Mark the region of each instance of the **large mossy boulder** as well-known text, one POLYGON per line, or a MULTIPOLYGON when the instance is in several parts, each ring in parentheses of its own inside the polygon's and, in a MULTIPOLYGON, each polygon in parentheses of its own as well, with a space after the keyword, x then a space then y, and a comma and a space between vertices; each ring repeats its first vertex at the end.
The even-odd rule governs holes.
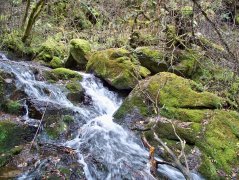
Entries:
POLYGON ((65 66, 70 68, 74 68, 78 65, 79 68, 84 70, 88 61, 87 59, 87 55, 91 50, 91 46, 89 42, 85 40, 81 39, 72 39, 70 43, 70 51, 69 56, 66 62, 65 61, 65 66))
MULTIPOLYGON (((226 104, 225 100, 212 93, 202 91, 200 85, 191 80, 186 79, 171 73, 163 72, 155 75, 148 79, 142 81, 134 89, 126 99, 114 116, 116 122, 127 125, 131 129, 137 130, 144 135, 151 145, 158 147, 158 143, 154 139, 152 127, 158 136, 178 155, 180 148, 179 141, 172 126, 173 123, 177 133, 181 138, 185 140, 187 144, 185 150, 188 157, 189 164, 191 169, 199 171, 204 176, 209 179, 222 179, 235 173, 239 163, 238 153, 239 149, 238 145, 239 141, 239 114, 234 111, 230 111, 221 109, 226 104)), ((165 152, 160 154, 165 159, 170 160, 169 154, 165 152)), ((157 151, 162 152, 162 150, 157 151)))
POLYGON ((151 71, 151 73, 155 74, 159 72, 167 71, 168 70, 168 66, 165 60, 166 58, 165 56, 164 58, 164 53, 162 51, 150 48, 151 47, 140 47, 135 49, 135 52, 139 61, 140 61, 141 65, 145 67, 151 71))
POLYGON ((130 52, 124 49, 120 48, 117 48, 113 49, 109 49, 93 53, 89 59, 87 66, 87 70, 88 72, 92 72, 97 76, 103 79, 107 82, 112 86, 120 90, 124 90, 131 89, 137 84, 137 80, 143 78, 147 77, 150 73, 150 71, 146 68, 140 65, 140 64, 130 53, 130 52))
POLYGON ((223 99, 211 93, 207 92, 201 92, 201 88, 200 85, 191 80, 183 78, 172 73, 162 72, 155 75, 148 79, 141 81, 139 85, 135 87, 135 88, 126 99, 124 103, 116 113, 115 116, 120 116, 128 113, 136 107, 139 109, 141 114, 146 115, 152 113, 153 108, 147 106, 147 102, 149 101, 153 102, 157 102, 158 106, 173 107, 177 108, 208 109, 214 109, 222 107, 225 103, 223 99))

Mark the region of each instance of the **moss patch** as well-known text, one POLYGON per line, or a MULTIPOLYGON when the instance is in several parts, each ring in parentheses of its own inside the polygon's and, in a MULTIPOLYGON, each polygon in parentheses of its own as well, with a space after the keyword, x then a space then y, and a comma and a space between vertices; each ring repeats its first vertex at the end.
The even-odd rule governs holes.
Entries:
POLYGON ((3 109, 7 112, 11 114, 17 114, 15 115, 21 114, 22 106, 18 101, 14 101, 10 100, 8 101, 3 105, 3 109))
POLYGON ((49 65, 53 68, 60 68, 64 66, 64 62, 59 58, 55 56, 54 56, 52 60, 50 61, 49 65))
POLYGON ((78 73, 75 71, 69 70, 71 69, 61 68, 56 68, 58 69, 54 69, 50 71, 46 71, 44 75, 46 79, 51 81, 66 80, 74 79, 77 80, 82 80, 82 76, 78 73))
POLYGON ((224 102, 223 99, 211 93, 207 92, 198 92, 192 89, 195 85, 195 82, 192 81, 175 75, 176 74, 162 72, 156 75, 149 79, 147 90, 151 97, 151 98, 155 99, 157 96, 158 103, 162 106, 164 105, 168 107, 195 108, 217 108, 221 107, 224 102))
MULTIPOLYGON (((45 63, 50 63, 53 59, 55 57, 62 59, 63 59, 66 52, 67 51, 63 43, 59 42, 53 38, 48 38, 46 42, 44 42, 38 50, 37 53, 37 58, 36 56, 35 60, 42 61, 47 62, 45 63)), ((53 61, 54 62, 56 59, 53 61)))

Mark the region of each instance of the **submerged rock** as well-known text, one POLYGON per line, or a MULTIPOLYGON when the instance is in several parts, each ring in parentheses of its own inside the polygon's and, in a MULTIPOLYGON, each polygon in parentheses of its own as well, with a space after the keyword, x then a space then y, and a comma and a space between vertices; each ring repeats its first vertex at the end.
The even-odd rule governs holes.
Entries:
POLYGON ((127 89, 131 89, 137 84, 137 80, 143 78, 148 77, 146 76, 150 75, 150 71, 146 68, 142 66, 131 56, 130 52, 126 50, 121 48, 116 48, 118 49, 109 49, 93 53, 89 59, 87 66, 87 71, 95 73, 97 76, 103 79, 107 82, 112 86, 120 90, 127 89))

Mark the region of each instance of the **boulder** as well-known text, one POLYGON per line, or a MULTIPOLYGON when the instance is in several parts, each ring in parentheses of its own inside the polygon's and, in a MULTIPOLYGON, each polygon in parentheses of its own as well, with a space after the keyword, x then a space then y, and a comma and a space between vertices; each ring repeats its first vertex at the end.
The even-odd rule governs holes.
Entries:
POLYGON ((71 68, 75 68, 78 65, 80 69, 82 69, 84 70, 86 66, 88 60, 87 59, 87 55, 91 50, 91 46, 89 42, 85 40, 81 39, 72 39, 70 43, 70 53, 68 58, 65 63, 65 67, 71 68))
MULTIPOLYGON (((114 116, 116 122, 127 125, 131 129, 139 131, 141 135, 144 135, 149 143, 158 149, 158 142, 154 140, 153 131, 173 150, 177 156, 180 152, 180 145, 179 140, 174 131, 172 124, 174 125, 177 133, 186 143, 185 153, 187 154, 190 169, 198 171, 205 177, 209 179, 215 178, 220 179, 230 175, 236 172, 236 168, 239 164, 238 155, 239 150, 237 145, 239 141, 239 116, 238 112, 221 109, 225 104, 225 100, 212 93, 202 91, 200 85, 191 80, 186 79, 171 73, 161 72, 145 80, 143 80, 135 87, 115 114, 114 116)), ((163 151, 159 148, 156 152, 169 162, 171 158, 167 152, 163 151)))
POLYGON ((140 47, 135 49, 135 52, 139 61, 141 64, 143 66, 150 70, 152 74, 157 74, 155 73, 166 71, 168 70, 168 66, 165 60, 164 59, 164 54, 162 51, 150 48, 151 47, 140 47))
POLYGON ((87 66, 87 70, 88 72, 92 72, 97 76, 103 79, 110 85, 120 90, 124 90, 131 89, 137 84, 137 79, 146 78, 149 74, 150 76, 150 71, 146 68, 140 65, 140 63, 131 56, 130 52, 124 49, 120 48, 116 48, 114 49, 109 49, 93 53, 90 57, 87 66))
POLYGON ((201 92, 200 85, 191 80, 183 78, 172 73, 165 72, 161 72, 153 76, 148 79, 141 81, 138 86, 136 86, 116 113, 115 116, 118 117, 122 117, 122 115, 129 113, 136 107, 142 115, 152 114, 154 110, 152 106, 147 106, 157 101, 157 105, 160 107, 190 108, 193 109, 216 109, 222 107, 225 103, 224 99, 219 97, 214 94, 207 92, 201 92))

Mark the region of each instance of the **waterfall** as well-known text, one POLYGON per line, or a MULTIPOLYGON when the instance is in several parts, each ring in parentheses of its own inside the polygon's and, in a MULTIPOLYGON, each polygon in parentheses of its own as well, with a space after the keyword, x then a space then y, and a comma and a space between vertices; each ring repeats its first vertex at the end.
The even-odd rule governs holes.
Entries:
MULTIPOLYGON (((104 86, 100 79, 91 74, 88 74, 79 72, 83 77, 81 84, 84 89, 86 94, 93 100, 90 106, 79 106, 74 104, 67 99, 64 87, 59 84, 51 84, 45 81, 36 80, 33 70, 36 68, 45 68, 31 63, 23 62, 16 62, 8 60, 4 55, 0 53, 0 69, 15 75, 17 88, 23 90, 30 98, 45 102, 49 102, 58 106, 62 106, 71 110, 80 115, 75 117, 76 122, 84 120, 84 124, 78 127, 77 134, 75 138, 65 142, 61 143, 61 145, 70 147, 76 149, 78 157, 78 162, 84 166, 84 171, 86 178, 90 180, 99 179, 105 180, 106 179, 143 179, 147 180, 154 179, 150 172, 149 161, 148 157, 149 153, 142 145, 141 141, 136 137, 134 133, 113 122, 113 114, 120 106, 123 100, 117 93, 110 90, 104 86), (45 90, 46 89, 52 93, 51 97, 45 90)), ((178 171, 163 164, 159 170, 163 174, 165 174, 168 178, 173 180, 178 179, 184 179, 183 175, 178 171)), ((31 179, 31 177, 26 173, 17 179, 31 179)), ((193 176, 194 180, 203 179, 194 173, 193 176)), ((28 111, 27 110, 26 118, 28 118, 28 111)))

